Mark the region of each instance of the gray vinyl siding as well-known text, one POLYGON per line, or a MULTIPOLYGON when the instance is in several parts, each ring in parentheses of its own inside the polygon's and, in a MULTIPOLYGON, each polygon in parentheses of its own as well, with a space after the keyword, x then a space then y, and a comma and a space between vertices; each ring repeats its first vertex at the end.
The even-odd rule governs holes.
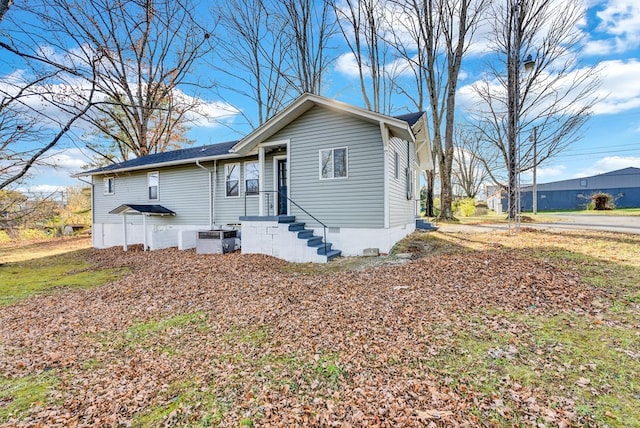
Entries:
POLYGON ((258 195, 247 195, 245 200, 245 178, 244 163, 258 160, 257 156, 238 159, 222 160, 217 162, 217 170, 215 176, 215 190, 214 223, 218 225, 239 224, 239 217, 245 215, 245 201, 247 215, 257 215, 259 198, 258 195), (226 197, 226 189, 225 164, 239 164, 240 173, 239 197, 226 197))
MULTIPOLYGON (((322 107, 313 107, 270 139, 274 141, 289 139, 289 173, 289 197, 307 211, 329 227, 372 228, 384 228, 384 164, 382 139, 379 125, 346 115, 337 113, 322 107), (319 149, 348 148, 348 178, 320 179, 319 164, 319 149)), ((312 226, 318 224, 296 207, 292 205, 290 214, 312 226)))
POLYGON ((390 216, 390 226, 396 226, 408 223, 415 219, 415 201, 407 199, 407 179, 406 168, 409 166, 414 172, 416 167, 416 162, 414 144, 395 137, 390 139, 389 146, 389 194, 390 216), (395 178, 395 154, 397 151, 399 160, 398 179, 395 178))
MULTIPOLYGON (((122 204, 159 204, 177 213, 175 217, 148 217, 147 224, 172 224, 176 225, 191 224, 209 224, 209 200, 208 195, 209 183, 208 172, 194 165, 140 171, 115 175, 94 176, 94 222, 99 223, 122 223, 122 216, 108 213, 122 204), (159 171, 159 199, 149 201, 148 196, 147 172, 159 171), (103 179, 108 176, 115 177, 115 192, 111 195, 104 195, 103 186, 103 179)), ((129 220, 136 221, 137 216, 130 216, 129 220)))

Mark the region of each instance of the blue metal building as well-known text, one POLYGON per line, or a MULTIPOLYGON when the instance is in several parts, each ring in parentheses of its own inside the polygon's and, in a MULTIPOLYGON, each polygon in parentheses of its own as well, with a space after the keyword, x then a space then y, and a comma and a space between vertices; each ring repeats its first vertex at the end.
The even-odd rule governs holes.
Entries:
MULTIPOLYGON (((640 168, 630 167, 593 176, 541 184, 537 185, 537 207, 539 211, 556 210, 584 209, 591 200, 591 195, 602 192, 613 195, 615 207, 620 208, 629 208, 640 207, 640 168)), ((532 186, 528 186, 521 189, 521 211, 532 211, 532 186)))

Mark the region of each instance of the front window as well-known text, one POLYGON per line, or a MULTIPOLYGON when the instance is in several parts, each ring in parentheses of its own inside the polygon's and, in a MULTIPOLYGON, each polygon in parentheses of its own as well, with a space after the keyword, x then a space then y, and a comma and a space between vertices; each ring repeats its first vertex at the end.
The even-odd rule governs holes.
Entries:
POLYGON ((239 164, 236 163, 232 164, 226 164, 225 168, 226 197, 235 197, 239 196, 239 185, 240 179, 239 164))
POLYGON ((104 179, 104 194, 107 195, 113 195, 115 192, 115 178, 113 177, 108 177, 104 179))
POLYGON ((148 174, 148 200, 159 200, 159 172, 152 172, 148 174))
POLYGON ((257 195, 259 192, 259 171, 258 162, 248 162, 244 164, 245 180, 245 193, 248 195, 257 195))
POLYGON ((347 177, 347 171, 348 157, 347 148, 336 148, 334 149, 320 150, 320 176, 322 179, 341 178, 347 177))

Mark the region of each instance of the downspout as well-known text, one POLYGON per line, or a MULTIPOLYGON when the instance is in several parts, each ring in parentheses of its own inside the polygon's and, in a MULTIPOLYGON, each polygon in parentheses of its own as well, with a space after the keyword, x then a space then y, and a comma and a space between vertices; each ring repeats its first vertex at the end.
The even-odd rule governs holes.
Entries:
MULTIPOLYGON (((196 160, 195 164, 200 168, 208 172, 208 176, 209 198, 209 228, 213 230, 213 196, 212 192, 213 180, 212 176, 213 174, 212 170, 209 169, 200 164, 200 160, 196 160)), ((214 163, 215 166, 215 160, 214 163)))

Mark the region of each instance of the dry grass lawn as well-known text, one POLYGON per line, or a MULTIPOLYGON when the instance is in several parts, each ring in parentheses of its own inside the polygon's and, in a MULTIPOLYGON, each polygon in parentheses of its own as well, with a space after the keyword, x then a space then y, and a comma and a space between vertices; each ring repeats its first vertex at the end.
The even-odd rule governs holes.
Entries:
MULTIPOLYGON (((263 255, 197 255, 192 251, 163 250, 154 252, 82 249, 72 253, 96 275, 96 286, 106 281, 100 272, 118 272, 119 278, 94 288, 60 287, 0 306, 0 424, 11 426, 319 426, 637 426, 640 409, 640 236, 589 232, 553 233, 523 230, 517 237, 499 233, 471 234, 416 233, 400 243, 395 251, 415 253, 409 264, 373 263, 368 259, 347 259, 326 265, 292 265, 263 255)), ((5 260, 0 276, 23 265, 5 260)))

